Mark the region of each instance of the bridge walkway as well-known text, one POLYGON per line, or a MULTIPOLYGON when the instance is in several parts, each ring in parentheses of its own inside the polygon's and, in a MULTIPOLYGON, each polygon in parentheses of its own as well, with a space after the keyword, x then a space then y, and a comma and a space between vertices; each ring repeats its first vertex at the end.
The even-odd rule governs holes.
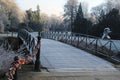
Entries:
POLYGON ((112 64, 113 63, 110 63, 102 59, 95 56, 84 51, 71 46, 54 40, 46 39, 42 39, 41 42, 41 64, 45 67, 47 67, 50 72, 81 72, 98 71, 117 71, 112 64))

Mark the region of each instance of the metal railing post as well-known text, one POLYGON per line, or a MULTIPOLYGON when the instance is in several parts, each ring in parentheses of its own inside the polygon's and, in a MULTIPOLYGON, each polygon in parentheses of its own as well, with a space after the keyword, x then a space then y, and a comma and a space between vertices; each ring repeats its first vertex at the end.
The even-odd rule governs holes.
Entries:
POLYGON ((95 49, 95 53, 99 52, 98 51, 98 37, 96 40, 95 49))
POLYGON ((72 44, 72 35, 73 37, 72 32, 70 36, 71 36, 70 40, 71 38, 71 43, 69 44, 72 44))
MULTIPOLYGON (((39 48, 37 53, 36 56, 35 66, 34 70, 37 71, 41 71, 41 67, 40 56, 40 48, 39 48)), ((38 32, 38 39, 37 44, 41 46, 41 41, 40 32, 38 32)))
POLYGON ((112 43, 111 39, 110 41, 110 46, 109 50, 111 51, 112 43))
POLYGON ((109 56, 112 56, 111 50, 112 46, 112 41, 110 40, 109 52, 109 54, 108 52, 109 56))
POLYGON ((87 48, 87 40, 88 36, 86 36, 85 44, 86 42, 85 48, 87 48))
POLYGON ((79 47, 79 37, 80 35, 78 33, 78 37, 77 41, 78 39, 77 43, 77 47, 79 47))

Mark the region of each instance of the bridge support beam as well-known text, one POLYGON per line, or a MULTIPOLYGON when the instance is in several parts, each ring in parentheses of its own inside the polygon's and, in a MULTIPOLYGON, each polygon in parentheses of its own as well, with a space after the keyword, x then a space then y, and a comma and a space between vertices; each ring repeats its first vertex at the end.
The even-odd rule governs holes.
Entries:
MULTIPOLYGON (((40 49, 39 47, 38 52, 36 55, 36 58, 34 70, 37 71, 41 71, 41 67, 40 56, 40 49)), ((37 44, 39 44, 41 48, 41 42, 40 32, 38 32, 38 39, 37 44)))

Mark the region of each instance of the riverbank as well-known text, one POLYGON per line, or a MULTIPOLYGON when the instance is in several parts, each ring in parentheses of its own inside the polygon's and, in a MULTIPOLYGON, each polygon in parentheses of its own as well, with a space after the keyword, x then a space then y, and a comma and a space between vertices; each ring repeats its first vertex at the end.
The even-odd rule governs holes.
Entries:
POLYGON ((5 77, 5 73, 8 72, 11 62, 12 63, 15 56, 21 56, 21 54, 17 52, 18 48, 18 39, 16 38, 11 37, 3 38, 1 36, 0 41, 0 80, 4 77, 5 77))
POLYGON ((4 73, 8 71, 11 63, 13 62, 13 58, 19 54, 16 54, 14 51, 10 50, 5 50, 1 44, 0 49, 0 74, 3 75, 4 75, 4 73))

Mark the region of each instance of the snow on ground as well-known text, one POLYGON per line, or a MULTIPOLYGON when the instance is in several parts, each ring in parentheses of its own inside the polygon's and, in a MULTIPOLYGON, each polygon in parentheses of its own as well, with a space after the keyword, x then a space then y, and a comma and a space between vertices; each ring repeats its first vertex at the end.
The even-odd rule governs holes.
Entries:
POLYGON ((11 63, 12 63, 15 56, 19 56, 19 54, 15 54, 15 52, 14 51, 6 50, 1 46, 0 47, 0 72, 4 72, 8 71, 11 63))

